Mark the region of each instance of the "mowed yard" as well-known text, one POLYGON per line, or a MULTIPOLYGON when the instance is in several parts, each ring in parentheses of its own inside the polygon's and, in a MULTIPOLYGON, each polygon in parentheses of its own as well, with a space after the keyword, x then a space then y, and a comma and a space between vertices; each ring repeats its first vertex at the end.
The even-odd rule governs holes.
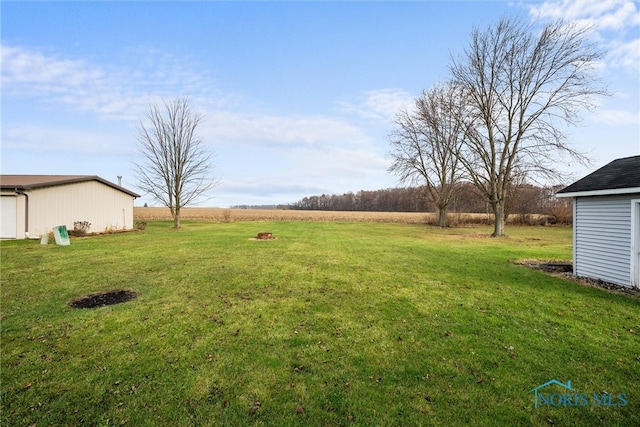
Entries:
MULTIPOLYGON (((438 229, 417 224, 349 222, 184 221, 182 230, 173 230, 169 221, 149 222, 145 231, 73 239, 70 246, 41 245, 36 241, 6 241, 1 243, 1 389, 3 426, 96 425, 246 426, 431 425, 640 425, 640 300, 542 273, 515 263, 525 259, 571 260, 571 228, 546 227, 508 227, 509 238, 489 239, 490 227, 438 229), (552 379, 571 384, 574 393, 589 396, 588 405, 534 405, 534 388, 552 379), (122 304, 90 309, 71 309, 69 302, 86 294, 119 289, 135 291, 138 297, 122 304), (592 394, 611 396, 610 405, 594 404, 592 394), (272 232, 276 239, 265 241, 251 239, 259 232, 272 232)), ((543 391, 563 395, 568 391, 554 384, 543 391)))

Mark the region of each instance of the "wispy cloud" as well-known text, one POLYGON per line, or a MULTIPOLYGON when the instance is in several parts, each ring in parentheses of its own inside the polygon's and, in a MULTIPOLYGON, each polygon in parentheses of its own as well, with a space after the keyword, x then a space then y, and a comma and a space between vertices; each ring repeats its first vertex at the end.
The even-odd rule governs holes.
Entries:
POLYGON ((637 30, 640 25, 640 13, 637 2, 626 0, 593 1, 573 0, 551 0, 538 4, 533 4, 528 7, 533 18, 548 19, 561 19, 574 21, 587 26, 593 27, 598 37, 608 52, 606 59, 606 66, 623 70, 637 80, 639 76, 638 71, 640 67, 640 38, 637 30))
POLYGON ((101 118, 123 120, 135 120, 147 109, 149 100, 163 97, 186 96, 193 94, 205 97, 212 92, 212 84, 201 75, 191 71, 187 60, 156 51, 134 52, 129 53, 136 57, 135 67, 112 64, 98 66, 84 59, 70 58, 61 55, 44 53, 36 49, 4 44, 1 48, 2 62, 2 84, 4 96, 16 96, 38 98, 52 105, 64 104, 75 110, 94 113, 101 118))
POLYGON ((92 65, 83 60, 64 58, 53 55, 47 55, 37 50, 3 44, 1 49, 2 55, 2 85, 5 96, 22 96, 38 98, 55 105, 61 103, 68 105, 77 110, 94 112, 104 116, 120 115, 130 107, 127 97, 123 92, 114 75, 107 73, 104 69, 92 65))
POLYGON ((76 128, 44 123, 33 125, 11 123, 3 128, 3 149, 23 153, 67 153, 85 159, 102 154, 118 155, 127 160, 135 157, 135 124, 148 110, 149 103, 183 94, 191 95, 192 105, 206 116, 198 133, 218 156, 221 184, 214 193, 236 200, 267 202, 271 200, 294 201, 306 195, 378 188, 379 173, 387 168, 386 161, 369 129, 353 118, 372 120, 390 119, 411 96, 402 90, 382 90, 366 92, 355 102, 343 102, 341 111, 332 115, 275 114, 263 111, 264 100, 239 99, 233 95, 219 90, 206 72, 201 73, 195 64, 155 51, 137 52, 138 60, 119 67, 114 60, 98 65, 86 59, 46 53, 32 48, 2 45, 2 74, 3 96, 28 99, 47 104, 51 109, 65 107, 71 112, 82 111, 99 126, 104 119, 119 122, 98 130, 81 125, 76 128))
POLYGON ((321 148, 326 145, 361 146, 368 144, 369 138, 362 130, 347 122, 335 118, 323 116, 273 115, 253 112, 249 113, 229 110, 225 111, 215 110, 208 112, 206 121, 203 125, 203 132, 212 140, 227 143, 248 145, 259 144, 267 146, 283 147, 296 146, 313 146, 321 148))
POLYGON ((63 59, 45 55, 37 51, 3 44, 1 49, 2 55, 2 81, 5 90, 29 90, 33 93, 44 94, 56 94, 72 88, 82 88, 90 82, 105 80, 105 73, 101 70, 90 66, 82 60, 63 59))
POLYGON ((612 41, 609 46, 609 52, 608 56, 609 64, 612 68, 619 68, 625 70, 626 73, 634 77, 639 78, 640 62, 640 38, 626 42, 616 41, 612 41))
POLYGON ((412 103, 413 96, 404 90, 400 89, 382 89, 378 90, 373 90, 365 92, 358 101, 342 101, 338 102, 338 107, 340 111, 355 115, 368 120, 378 120, 391 121, 400 109, 406 107, 412 103))
POLYGON ((634 2, 626 0, 593 1, 571 0, 550 0, 539 4, 532 4, 529 6, 531 14, 535 17, 541 18, 564 19, 585 22, 583 23, 596 26, 601 30, 621 30, 630 26, 640 25, 640 18, 634 2))
MULTIPOLYGON (((247 110, 246 102, 231 101, 234 97, 217 89, 207 75, 199 74, 196 67, 184 60, 156 51, 136 52, 137 64, 135 68, 118 67, 113 64, 97 66, 83 59, 70 59, 28 48, 2 44, 2 78, 3 96, 29 97, 40 99, 54 107, 62 104, 76 110, 93 113, 99 118, 137 122, 146 113, 150 102, 160 102, 160 99, 184 95, 191 97, 193 103, 205 116, 201 131, 206 138, 220 143, 241 144, 263 144, 271 146, 305 145, 322 147, 326 145, 361 146, 369 144, 369 138, 359 127, 338 118, 319 115, 276 115, 247 110)), ((364 105, 356 108, 387 114, 397 105, 400 92, 367 93, 364 105)), ((24 141, 36 136, 38 129, 13 128, 14 141, 19 134, 24 141)), ((41 128, 41 134, 48 133, 41 128)))
POLYGON ((640 112, 632 113, 628 111, 623 110, 609 109, 600 109, 594 116, 594 120, 608 125, 625 126, 637 126, 640 121, 640 112))
POLYGON ((256 113, 249 114, 227 111, 209 112, 204 128, 204 140, 221 149, 223 157, 236 168, 231 170, 222 165, 224 170, 219 192, 238 200, 262 200, 269 197, 284 201, 295 201, 306 195, 339 193, 350 190, 370 189, 373 182, 379 182, 379 173, 388 167, 384 154, 379 152, 372 137, 360 128, 338 118, 320 116, 272 115, 256 113))
MULTIPOLYGON (((236 200, 240 203, 252 204, 267 203, 271 200, 277 200, 281 203, 294 202, 306 196, 324 194, 340 194, 344 192, 365 189, 379 189, 381 184, 379 177, 380 171, 387 168, 387 161, 370 150, 361 150, 334 145, 321 149, 313 146, 291 147, 287 149, 280 148, 257 152, 248 151, 244 159, 245 167, 252 169, 246 174, 238 170, 228 176, 222 176, 222 183, 216 192, 224 198, 236 200), (274 168, 272 163, 279 165, 274 168)), ((391 178, 388 185, 391 186, 391 178)))
POLYGON ((327 189, 321 186, 290 181, 286 181, 281 178, 275 177, 269 177, 251 178, 247 177, 234 180, 230 182, 225 182, 221 188, 227 195, 231 195, 235 200, 247 200, 247 203, 252 203, 259 204, 264 202, 268 203, 278 199, 282 203, 297 201, 295 197, 302 197, 299 195, 307 195, 320 194, 327 189))

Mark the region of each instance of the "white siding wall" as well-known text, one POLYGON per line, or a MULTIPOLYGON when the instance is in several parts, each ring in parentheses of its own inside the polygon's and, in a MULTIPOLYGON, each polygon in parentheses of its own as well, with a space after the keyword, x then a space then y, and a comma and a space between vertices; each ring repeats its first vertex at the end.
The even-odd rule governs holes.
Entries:
POLYGON ((88 181, 79 183, 49 187, 29 191, 29 231, 31 236, 39 236, 50 231, 53 226, 66 225, 67 229, 72 229, 75 221, 87 221, 91 223, 90 232, 101 232, 111 228, 116 229, 133 229, 133 197, 97 181, 88 181))
POLYGON ((574 271, 576 275, 598 279, 625 286, 630 286, 631 252, 631 196, 602 196, 600 197, 577 197, 575 201, 574 258, 575 262, 574 271))
POLYGON ((0 216, 1 220, 0 229, 0 239, 13 239, 17 237, 17 197, 14 195, 7 195, 9 196, 2 195, 0 198, 0 216))

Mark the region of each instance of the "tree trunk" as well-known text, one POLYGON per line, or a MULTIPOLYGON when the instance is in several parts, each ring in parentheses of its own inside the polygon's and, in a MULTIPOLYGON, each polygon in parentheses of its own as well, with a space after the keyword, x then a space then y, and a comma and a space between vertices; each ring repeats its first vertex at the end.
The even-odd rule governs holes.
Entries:
POLYGON ((179 229, 180 227, 180 209, 178 208, 176 208, 174 212, 174 218, 173 216, 174 222, 174 229, 179 229))
POLYGON ((494 232, 492 233, 492 237, 501 237, 505 236, 505 215, 504 202, 502 201, 500 202, 492 202, 492 207, 494 214, 494 232))
POLYGON ((447 224, 446 211, 446 206, 439 206, 438 209, 439 218, 438 219, 438 223, 439 227, 444 228, 446 228, 447 224))

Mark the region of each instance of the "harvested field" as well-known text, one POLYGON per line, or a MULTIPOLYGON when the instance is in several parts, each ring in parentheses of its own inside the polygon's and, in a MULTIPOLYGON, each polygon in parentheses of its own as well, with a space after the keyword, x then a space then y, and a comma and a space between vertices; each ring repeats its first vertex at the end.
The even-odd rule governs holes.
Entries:
MULTIPOLYGON (((437 217, 436 213, 404 212, 372 212, 350 211, 318 211, 274 209, 235 209, 213 208, 182 208, 181 213, 181 219, 186 220, 215 221, 225 222, 238 221, 298 221, 321 222, 369 222, 392 223, 425 224, 437 224, 437 217)), ((476 213, 450 213, 449 218, 450 225, 455 226, 470 224, 492 224, 492 215, 476 213)), ((140 220, 171 220, 169 208, 157 207, 134 207, 134 218, 140 220)), ((539 215, 531 215, 532 220, 537 222, 545 216, 539 215)), ((513 219, 517 219, 514 215, 513 219)))
MULTIPOLYGON (((181 213, 181 219, 186 220, 219 221, 223 222, 230 221, 301 221, 324 222, 383 222, 406 223, 422 223, 435 220, 435 214, 419 213, 387 212, 322 211, 291 210, 277 209, 234 209, 212 208, 182 208, 181 213)), ((144 220, 171 220, 170 209, 158 207, 134 207, 134 218, 144 220)))

